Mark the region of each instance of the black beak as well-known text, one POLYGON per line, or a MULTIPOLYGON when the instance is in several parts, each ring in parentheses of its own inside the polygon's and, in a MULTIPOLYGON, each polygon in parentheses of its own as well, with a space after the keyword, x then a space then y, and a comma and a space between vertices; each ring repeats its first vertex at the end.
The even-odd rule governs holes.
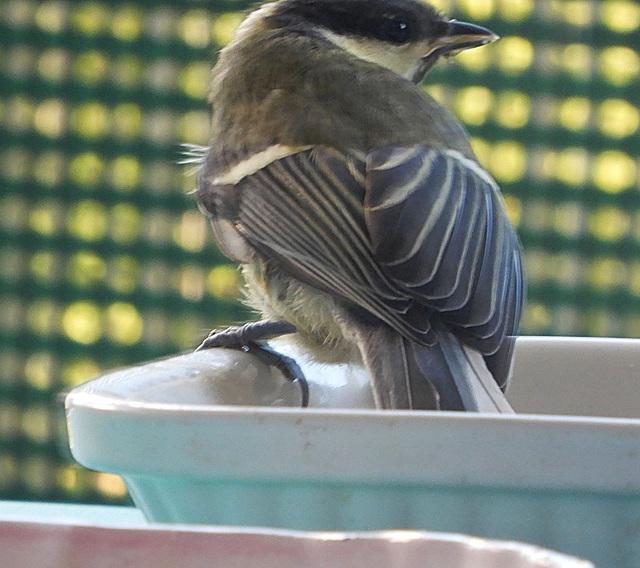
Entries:
POLYGON ((452 52, 456 52, 488 44, 498 40, 499 36, 490 30, 474 24, 452 20, 446 24, 446 33, 434 42, 431 50, 426 56, 436 50, 442 55, 452 52))
POLYGON ((430 44, 429 49, 421 59, 421 64, 411 79, 417 84, 421 82, 426 74, 433 66, 440 57, 455 55, 461 51, 481 46, 497 41, 500 37, 490 30, 478 25, 451 20, 444 25, 444 32, 430 44))

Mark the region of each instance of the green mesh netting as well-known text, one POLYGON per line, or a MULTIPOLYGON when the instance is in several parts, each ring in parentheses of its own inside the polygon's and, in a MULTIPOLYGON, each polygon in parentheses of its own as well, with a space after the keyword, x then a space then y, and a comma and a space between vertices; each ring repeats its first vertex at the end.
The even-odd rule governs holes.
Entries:
MULTIPOLYGON (((58 451, 56 413, 51 411, 54 394, 113 367, 131 364, 194 347, 207 329, 245 320, 251 316, 237 301, 237 270, 215 249, 206 223, 187 192, 194 187, 194 177, 177 164, 179 142, 207 143, 206 79, 217 48, 227 42, 249 2, 232 0, 127 2, 0 0, 0 359, 0 498, 119 502, 127 498, 120 478, 75 467, 58 451)), ((640 3, 629 0, 442 0, 433 3, 449 14, 490 27, 503 37, 497 44, 464 53, 431 74, 429 90, 452 109, 468 126, 481 161, 504 188, 509 212, 525 245, 530 292, 522 332, 532 334, 640 336, 640 192, 639 181, 640 3)))

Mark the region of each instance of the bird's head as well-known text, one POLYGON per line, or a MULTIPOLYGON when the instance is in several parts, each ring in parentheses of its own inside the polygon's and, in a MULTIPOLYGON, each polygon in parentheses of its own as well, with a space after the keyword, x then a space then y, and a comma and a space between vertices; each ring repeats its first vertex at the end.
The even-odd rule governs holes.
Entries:
POLYGON ((383 66, 416 83, 420 83, 439 58, 452 55, 464 50, 484 45, 497 40, 498 36, 491 31, 479 26, 446 18, 430 5, 419 0, 281 0, 272 4, 260 15, 277 27, 304 30, 312 29, 322 34, 332 42, 357 57, 383 66))

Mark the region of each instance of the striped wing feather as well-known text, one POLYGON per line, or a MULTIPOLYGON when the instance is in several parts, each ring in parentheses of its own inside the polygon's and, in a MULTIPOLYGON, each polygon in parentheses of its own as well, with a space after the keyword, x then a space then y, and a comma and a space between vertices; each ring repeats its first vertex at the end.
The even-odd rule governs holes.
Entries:
POLYGON ((519 241, 509 222, 496 184, 477 164, 457 153, 419 147, 374 149, 364 160, 319 146, 279 159, 240 181, 234 189, 241 200, 235 226, 242 236, 263 254, 276 260, 295 277, 367 310, 406 337, 426 346, 435 343, 432 318, 448 326, 461 340, 483 353, 499 385, 505 385, 513 342, 503 340, 516 332, 522 306, 523 286, 519 241))
POLYGON ((364 206, 364 212, 375 254, 388 276, 417 302, 437 312, 438 318, 454 328, 458 336, 487 355, 495 353, 502 343, 505 336, 513 334, 519 321, 522 304, 523 286, 519 241, 509 221, 497 185, 477 164, 455 152, 420 148, 379 148, 368 156, 367 189, 364 206))

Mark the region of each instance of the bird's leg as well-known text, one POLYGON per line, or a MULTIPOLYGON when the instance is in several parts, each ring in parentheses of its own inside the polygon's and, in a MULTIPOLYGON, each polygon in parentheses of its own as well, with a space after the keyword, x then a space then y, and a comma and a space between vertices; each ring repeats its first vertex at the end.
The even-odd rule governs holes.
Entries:
POLYGON ((309 393, 308 384, 302 370, 294 359, 279 353, 267 345, 265 341, 282 335, 294 333, 298 330, 293 325, 286 322, 265 320, 254 322, 250 322, 243 325, 230 327, 225 330, 213 330, 195 351, 212 348, 221 347, 240 349, 257 357, 265 364, 275 367, 282 373, 284 377, 292 382, 298 382, 302 392, 301 407, 308 407, 309 393))

